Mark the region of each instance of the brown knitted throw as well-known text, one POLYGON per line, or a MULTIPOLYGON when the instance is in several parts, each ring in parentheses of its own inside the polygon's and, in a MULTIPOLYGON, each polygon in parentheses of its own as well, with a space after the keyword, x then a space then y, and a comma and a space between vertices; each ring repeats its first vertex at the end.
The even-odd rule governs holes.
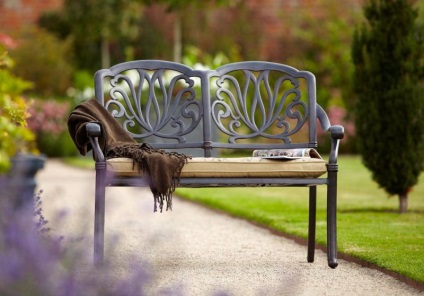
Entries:
POLYGON ((101 125, 102 134, 99 138, 99 144, 107 159, 121 157, 131 158, 133 161, 133 168, 137 165, 139 173, 142 173, 142 177, 147 179, 151 190, 154 196, 154 211, 157 211, 157 202, 162 213, 164 201, 167 203, 166 210, 172 210, 172 195, 178 182, 181 171, 189 156, 182 154, 153 148, 145 143, 139 144, 126 132, 115 118, 99 103, 94 98, 78 105, 71 113, 68 119, 68 128, 70 135, 79 151, 83 156, 92 148, 86 130, 86 124, 90 122, 95 122, 101 125))
POLYGON ((172 195, 179 180, 182 168, 187 161, 188 156, 179 153, 171 152, 167 152, 163 150, 155 149, 145 143, 141 144, 126 143, 118 145, 107 152, 107 158, 111 158, 124 157, 133 159, 133 170, 137 163, 138 172, 143 174, 143 176, 147 178, 151 190, 154 196, 154 211, 157 212, 157 203, 159 203, 159 208, 162 213, 164 201, 166 199, 166 210, 172 210, 172 195))

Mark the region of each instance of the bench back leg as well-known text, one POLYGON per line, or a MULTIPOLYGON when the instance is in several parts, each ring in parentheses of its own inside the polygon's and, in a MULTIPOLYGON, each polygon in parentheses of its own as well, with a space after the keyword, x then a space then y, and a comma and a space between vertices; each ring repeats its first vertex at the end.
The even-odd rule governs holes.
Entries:
POLYGON ((104 235, 105 213, 105 185, 106 163, 96 163, 96 176, 95 199, 95 206, 94 229, 94 263, 98 266, 103 264, 104 256, 104 235))
POLYGON ((311 263, 314 262, 315 248, 316 226, 316 194, 317 190, 316 186, 312 186, 310 187, 309 188, 309 217, 308 238, 308 244, 307 261, 311 263))

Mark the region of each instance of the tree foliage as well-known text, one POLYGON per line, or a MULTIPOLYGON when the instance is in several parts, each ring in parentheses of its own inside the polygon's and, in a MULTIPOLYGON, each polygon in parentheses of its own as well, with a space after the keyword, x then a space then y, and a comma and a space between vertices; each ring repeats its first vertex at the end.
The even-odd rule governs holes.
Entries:
POLYGON ((355 67, 354 80, 354 86, 357 97, 355 113, 355 122, 360 151, 365 165, 372 171, 373 179, 391 195, 400 195, 400 212, 406 211, 407 203, 407 194, 417 182, 420 173, 424 167, 424 66, 423 62, 424 56, 423 39, 417 38, 418 28, 416 24, 417 12, 406 0, 370 0, 364 6, 364 14, 367 21, 355 30, 354 39, 352 45, 352 55, 355 67))
POLYGON ((205 7, 209 5, 228 5, 233 1, 229 0, 217 0, 199 1, 193 0, 189 1, 185 0, 139 0, 139 1, 148 5, 150 5, 154 3, 159 3, 167 5, 168 12, 169 11, 174 11, 181 10, 188 6, 193 5, 199 7, 205 7))
MULTIPOLYGON (((114 43, 120 43, 129 44, 138 34, 138 23, 142 15, 141 6, 138 1, 130 0, 65 0, 62 11, 44 13, 39 22, 41 26, 55 33, 62 38, 70 37, 73 41, 75 58, 77 68, 81 69, 96 70, 102 67, 108 67, 110 63, 115 63, 118 61, 110 61, 110 52, 114 43), (103 61, 103 65, 100 64, 100 56, 103 61)), ((118 55, 125 55, 125 52, 119 52, 118 55)))
POLYGON ((333 105, 351 107, 352 103, 352 84, 351 86, 353 68, 350 53, 350 46, 352 41, 353 27, 352 25, 359 16, 357 12, 353 11, 348 15, 344 14, 342 9, 346 9, 346 4, 336 0, 319 0, 316 5, 322 7, 323 11, 319 16, 313 9, 302 11, 298 23, 292 30, 298 50, 294 56, 290 59, 290 64, 294 65, 298 68, 306 69, 314 74, 317 78, 318 83, 317 98, 321 106, 327 109, 329 105, 333 105))
POLYGON ((19 46, 10 51, 10 55, 15 64, 12 70, 14 74, 21 78, 32 82, 33 86, 30 90, 31 94, 35 94, 38 96, 49 97, 51 96, 64 97, 67 90, 71 85, 72 75, 73 69, 69 61, 69 57, 71 53, 69 42, 60 42, 59 38, 44 30, 33 28, 24 31, 20 37, 19 46))
POLYGON ((150 5, 154 3, 158 4, 162 4, 166 5, 168 12, 173 12, 175 16, 174 26, 173 31, 174 31, 173 58, 175 62, 181 62, 183 50, 183 45, 182 12, 186 9, 192 7, 203 8, 203 9, 217 5, 223 5, 231 3, 229 0, 220 0, 198 1, 176 0, 138 0, 147 5, 150 5))

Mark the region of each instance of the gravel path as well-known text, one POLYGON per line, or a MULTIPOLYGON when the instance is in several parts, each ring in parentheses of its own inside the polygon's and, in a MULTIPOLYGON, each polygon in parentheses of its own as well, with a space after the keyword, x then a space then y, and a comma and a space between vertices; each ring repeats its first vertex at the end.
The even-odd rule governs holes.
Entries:
MULTIPOLYGON (((178 288, 182 295, 216 295, 220 290, 232 295, 423 295, 423 293, 381 272, 339 259, 339 266, 334 270, 327 267, 326 254, 317 249, 315 264, 306 263, 306 247, 288 239, 273 234, 268 230, 255 226, 250 223, 211 211, 195 204, 175 198, 173 212, 152 213, 153 202, 149 190, 136 188, 107 188, 106 238, 109 242, 106 249, 106 255, 116 277, 125 275, 131 262, 142 260, 147 263, 154 275, 148 285, 148 295, 164 295, 164 291, 178 288)), ((44 169, 37 176, 38 187, 43 189, 43 210, 54 232, 65 235, 65 242, 71 238, 82 237, 87 249, 91 251, 93 220, 94 171, 69 167, 56 160, 49 160, 44 169)), ((86 264, 82 269, 90 270, 91 263, 88 257, 86 264)))

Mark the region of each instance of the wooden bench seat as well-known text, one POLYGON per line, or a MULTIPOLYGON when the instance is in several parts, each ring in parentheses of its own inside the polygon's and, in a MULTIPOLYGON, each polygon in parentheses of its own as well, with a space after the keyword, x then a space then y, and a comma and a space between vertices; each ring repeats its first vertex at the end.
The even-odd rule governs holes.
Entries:
MULTIPOLYGON (((314 158, 287 160, 274 160, 257 157, 227 158, 217 158, 195 157, 188 160, 188 162, 183 168, 181 174, 181 178, 272 178, 316 178, 321 176, 327 172, 326 161, 321 159, 314 158)), ((118 177, 141 176, 137 166, 133 166, 133 160, 129 158, 114 158, 106 160, 107 171, 118 177)))

